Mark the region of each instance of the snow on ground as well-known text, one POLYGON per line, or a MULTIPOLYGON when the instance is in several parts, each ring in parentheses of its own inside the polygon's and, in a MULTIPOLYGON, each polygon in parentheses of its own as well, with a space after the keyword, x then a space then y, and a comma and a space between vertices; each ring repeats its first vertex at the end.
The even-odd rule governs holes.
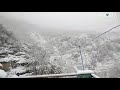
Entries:
POLYGON ((19 52, 15 54, 16 56, 25 55, 27 53, 23 52, 19 52))
POLYGON ((26 72, 26 68, 22 66, 18 66, 20 67, 17 67, 13 69, 12 69, 8 72, 6 73, 8 73, 7 78, 13 78, 16 77, 14 78, 19 77, 15 74, 19 73, 23 73, 26 72))
POLYGON ((21 60, 17 62, 18 64, 25 63, 26 63, 26 60, 23 58, 21 58, 21 60))
POLYGON ((6 78, 7 74, 5 71, 0 69, 0 78, 6 78))
POLYGON ((15 74, 10 74, 5 78, 17 78, 19 77, 15 74))
POLYGON ((17 67, 15 69, 11 69, 12 72, 18 73, 22 73, 26 71, 26 68, 21 66, 17 67))
POLYGON ((31 76, 32 76, 32 73, 28 73, 24 74, 19 76, 20 77, 31 76))

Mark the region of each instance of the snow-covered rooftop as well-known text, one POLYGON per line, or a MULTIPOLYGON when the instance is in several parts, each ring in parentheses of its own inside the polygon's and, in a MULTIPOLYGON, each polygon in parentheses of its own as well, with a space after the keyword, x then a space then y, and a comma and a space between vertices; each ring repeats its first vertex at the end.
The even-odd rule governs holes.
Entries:
POLYGON ((17 61, 24 61, 24 58, 19 56, 9 55, 7 57, 3 58, 0 59, 0 62, 4 62, 17 61))
POLYGON ((21 60, 17 62, 18 64, 25 63, 26 63, 26 60, 22 58, 21 60))
POLYGON ((23 52, 19 52, 15 54, 17 56, 21 55, 25 55, 27 53, 23 52))

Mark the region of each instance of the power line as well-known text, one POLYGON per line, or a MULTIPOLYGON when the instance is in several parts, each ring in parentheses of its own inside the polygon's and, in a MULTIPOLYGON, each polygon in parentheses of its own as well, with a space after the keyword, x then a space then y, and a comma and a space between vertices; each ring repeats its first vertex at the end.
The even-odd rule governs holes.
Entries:
MULTIPOLYGON (((120 26, 120 25, 118 25, 114 27, 99 35, 95 38, 90 41, 90 42, 86 44, 84 48, 87 46, 93 41, 97 39, 101 36, 107 33, 120 26)), ((82 61, 83 71, 85 67, 84 66, 82 55, 82 48, 79 46, 81 58, 82 61)))
POLYGON ((90 43, 98 38, 103 35, 107 33, 120 26, 120 25, 118 25, 114 27, 101 34, 96 37, 93 39, 87 44, 86 45, 86 46, 90 44, 90 43))

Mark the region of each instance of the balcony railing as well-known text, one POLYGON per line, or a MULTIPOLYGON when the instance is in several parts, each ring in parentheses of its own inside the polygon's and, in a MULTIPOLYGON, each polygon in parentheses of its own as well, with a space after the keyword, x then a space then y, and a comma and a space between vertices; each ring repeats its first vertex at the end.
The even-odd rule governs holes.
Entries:
POLYGON ((80 71, 79 71, 76 73, 60 74, 55 74, 43 75, 39 75, 27 76, 22 77, 24 76, 19 77, 21 78, 68 78, 66 77, 71 78, 99 78, 97 75, 96 76, 92 70, 82 70, 80 71))

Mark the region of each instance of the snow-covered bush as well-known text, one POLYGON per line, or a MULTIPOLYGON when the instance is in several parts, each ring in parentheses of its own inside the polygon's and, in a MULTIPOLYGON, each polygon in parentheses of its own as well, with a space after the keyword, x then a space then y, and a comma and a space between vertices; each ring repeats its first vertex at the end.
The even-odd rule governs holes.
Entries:
POLYGON ((34 44, 34 45, 31 46, 29 52, 28 52, 30 55, 32 59, 31 58, 32 62, 30 63, 29 64, 31 73, 32 72, 34 72, 32 73, 36 75, 45 74, 49 74, 60 73, 61 72, 60 68, 56 66, 51 64, 50 61, 50 54, 49 49, 41 46, 38 46, 34 44))

